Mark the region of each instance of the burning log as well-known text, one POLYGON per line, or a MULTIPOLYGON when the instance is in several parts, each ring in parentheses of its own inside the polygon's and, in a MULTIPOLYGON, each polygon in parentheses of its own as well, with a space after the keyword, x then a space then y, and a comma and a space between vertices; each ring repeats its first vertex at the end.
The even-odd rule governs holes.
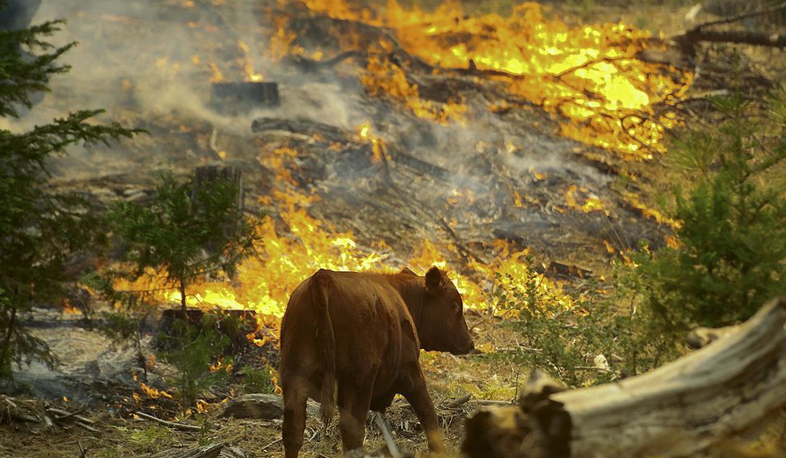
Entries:
POLYGON ((211 92, 210 105, 219 112, 230 114, 235 114, 249 111, 255 108, 266 107, 274 107, 280 105, 280 101, 278 89, 278 84, 273 82, 217 82, 211 84, 211 92))
POLYGON ((539 377, 535 378, 519 401, 520 406, 482 411, 467 422, 467 436, 462 448, 469 456, 514 457, 592 458, 608 456, 642 457, 646 456, 683 457, 706 451, 714 446, 739 434, 754 431, 786 405, 786 393, 783 389, 786 374, 786 298, 779 298, 769 303, 737 330, 705 348, 647 374, 596 387, 559 392, 558 386, 539 377))

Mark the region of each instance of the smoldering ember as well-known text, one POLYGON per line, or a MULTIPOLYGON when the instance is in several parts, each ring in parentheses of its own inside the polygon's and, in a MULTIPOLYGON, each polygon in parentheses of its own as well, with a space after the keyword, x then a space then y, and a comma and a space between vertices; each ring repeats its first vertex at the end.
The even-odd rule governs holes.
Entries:
POLYGON ((786 360, 786 282, 786 134, 785 3, 773 0, 641 1, 239 0, 15 0, 0 3, 0 196, 0 360, 0 457, 260 457, 285 456, 656 457, 786 457, 786 360), (333 274, 319 270, 386 274, 333 274))

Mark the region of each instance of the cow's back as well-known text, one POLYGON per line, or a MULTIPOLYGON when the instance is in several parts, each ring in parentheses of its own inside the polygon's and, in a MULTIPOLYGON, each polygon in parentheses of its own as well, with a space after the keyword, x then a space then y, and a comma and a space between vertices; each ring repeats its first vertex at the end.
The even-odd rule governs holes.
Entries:
POLYGON ((302 380, 308 380, 310 397, 320 401, 319 385, 322 379, 325 342, 320 341, 320 326, 326 326, 319 294, 326 293, 327 311, 334 338, 335 352, 335 373, 340 392, 342 385, 374 385, 374 395, 388 391, 395 380, 400 365, 402 346, 402 334, 405 339, 414 337, 414 327, 406 306, 398 293, 381 275, 351 272, 336 272, 321 270, 298 286, 291 297, 281 324, 281 347, 282 351, 281 372, 282 383, 286 385, 287 379, 298 377, 302 380))

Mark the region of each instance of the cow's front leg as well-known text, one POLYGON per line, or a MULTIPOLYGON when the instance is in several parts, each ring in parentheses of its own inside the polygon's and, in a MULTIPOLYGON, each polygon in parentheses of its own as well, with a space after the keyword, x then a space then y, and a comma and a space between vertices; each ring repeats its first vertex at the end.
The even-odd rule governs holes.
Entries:
POLYGON ((368 415, 373 389, 373 385, 354 385, 351 389, 346 389, 340 397, 343 401, 339 407, 340 415, 339 425, 342 439, 342 447, 344 455, 357 450, 362 451, 365 433, 365 423, 368 415))
POLYGON ((425 432, 430 450, 434 452, 444 452, 445 449, 442 435, 440 431, 436 412, 431 399, 428 393, 424 377, 419 366, 414 370, 410 376, 411 380, 410 389, 403 394, 413 408, 425 432))

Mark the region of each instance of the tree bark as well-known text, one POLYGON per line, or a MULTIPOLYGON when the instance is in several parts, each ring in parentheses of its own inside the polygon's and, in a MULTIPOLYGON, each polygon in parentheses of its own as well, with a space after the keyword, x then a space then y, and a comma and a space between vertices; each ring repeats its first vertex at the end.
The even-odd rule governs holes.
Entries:
POLYGON ((705 451, 720 442, 755 430, 786 406, 786 331, 786 298, 779 298, 767 304, 753 317, 735 331, 697 351, 647 374, 596 387, 559 392, 553 385, 538 379, 537 388, 530 388, 520 400, 520 407, 484 410, 468 421, 464 450, 471 456, 549 457, 554 458, 598 458, 616 456, 631 458, 655 456, 666 458, 687 457, 705 451))

